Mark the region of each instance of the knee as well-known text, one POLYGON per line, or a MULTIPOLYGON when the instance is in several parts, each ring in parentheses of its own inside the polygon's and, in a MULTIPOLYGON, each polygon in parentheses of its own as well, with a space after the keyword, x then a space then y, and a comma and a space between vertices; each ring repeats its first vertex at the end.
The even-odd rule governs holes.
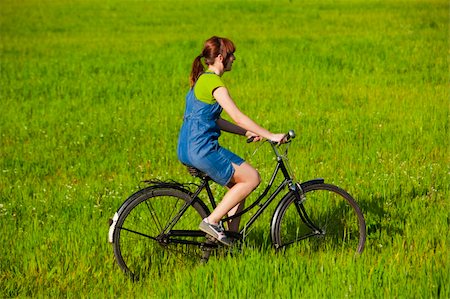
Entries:
POLYGON ((254 168, 248 164, 244 164, 244 165, 236 169, 236 171, 233 178, 234 179, 234 183, 242 183, 246 184, 250 189, 251 187, 251 191, 255 189, 260 185, 261 179, 258 171, 254 168))

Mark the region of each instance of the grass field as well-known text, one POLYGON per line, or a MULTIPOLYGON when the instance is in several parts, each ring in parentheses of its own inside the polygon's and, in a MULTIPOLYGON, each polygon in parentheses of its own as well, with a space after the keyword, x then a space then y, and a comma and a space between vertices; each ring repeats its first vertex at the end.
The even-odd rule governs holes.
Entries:
MULTIPOLYGON (((443 0, 400 0, 236 1, 193 1, 1 0, 0 5, 1 89, 0 150, 0 297, 75 297, 308 298, 449 298, 450 155, 449 150, 449 3, 443 0), (192 59, 200 53, 203 41, 213 35, 228 36, 238 47, 233 71, 223 77, 241 110, 272 131, 296 130, 298 136, 291 148, 290 156, 299 181, 321 177, 348 190, 358 201, 366 217, 368 236, 365 252, 358 258, 333 252, 316 252, 308 249, 307 243, 299 249, 276 255, 270 245, 269 224, 271 213, 260 219, 239 255, 213 258, 205 265, 187 267, 182 264, 163 273, 150 273, 148 279, 135 283, 126 279, 115 262, 111 246, 107 243, 108 221, 123 201, 148 178, 193 180, 176 158, 175 150, 192 59)), ((221 143, 256 165, 265 181, 273 167, 268 147, 263 146, 254 155, 255 145, 247 145, 242 138, 224 135, 221 143)), ((218 196, 225 191, 215 188, 218 196)))

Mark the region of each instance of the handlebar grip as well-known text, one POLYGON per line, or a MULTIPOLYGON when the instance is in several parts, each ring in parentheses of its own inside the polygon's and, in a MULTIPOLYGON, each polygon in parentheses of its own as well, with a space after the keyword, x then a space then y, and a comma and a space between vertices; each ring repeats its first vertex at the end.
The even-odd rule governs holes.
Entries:
POLYGON ((248 143, 254 142, 253 141, 255 138, 255 136, 253 136, 249 137, 246 141, 248 143))

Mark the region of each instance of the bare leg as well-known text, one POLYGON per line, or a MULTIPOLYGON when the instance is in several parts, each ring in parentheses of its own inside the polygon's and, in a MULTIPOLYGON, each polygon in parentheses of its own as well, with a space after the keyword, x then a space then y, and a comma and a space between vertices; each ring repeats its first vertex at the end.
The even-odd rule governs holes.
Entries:
MULTIPOLYGON (((248 163, 245 162, 239 166, 234 164, 235 172, 232 178, 229 191, 225 195, 222 200, 208 217, 208 221, 211 223, 218 223, 221 219, 224 216, 228 213, 232 215, 243 209, 244 205, 243 200, 259 185, 260 181, 259 173, 248 163)), ((229 223, 229 230, 238 231, 239 228, 240 216, 229 223)))
MULTIPOLYGON (((227 226, 229 231, 238 232, 239 232, 239 226, 241 218, 242 217, 237 217, 227 221, 227 226)), ((228 212, 228 216, 230 217, 240 212, 244 209, 245 205, 245 198, 228 212)), ((230 182, 227 186, 228 190, 232 188, 235 184, 234 182, 230 182)))
MULTIPOLYGON (((241 218, 240 216, 229 220, 228 221, 228 230, 231 231, 235 232, 239 232, 239 226, 241 218)), ((245 199, 238 204, 234 207, 228 212, 228 216, 232 216, 240 212, 244 209, 245 205, 245 199)))

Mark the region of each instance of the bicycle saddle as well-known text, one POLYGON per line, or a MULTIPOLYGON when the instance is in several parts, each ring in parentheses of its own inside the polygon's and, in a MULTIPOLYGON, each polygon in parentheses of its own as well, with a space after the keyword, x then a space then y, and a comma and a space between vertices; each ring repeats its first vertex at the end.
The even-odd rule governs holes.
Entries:
POLYGON ((196 177, 203 179, 209 179, 208 175, 198 169, 194 167, 185 165, 187 167, 188 171, 189 172, 191 176, 196 177))

